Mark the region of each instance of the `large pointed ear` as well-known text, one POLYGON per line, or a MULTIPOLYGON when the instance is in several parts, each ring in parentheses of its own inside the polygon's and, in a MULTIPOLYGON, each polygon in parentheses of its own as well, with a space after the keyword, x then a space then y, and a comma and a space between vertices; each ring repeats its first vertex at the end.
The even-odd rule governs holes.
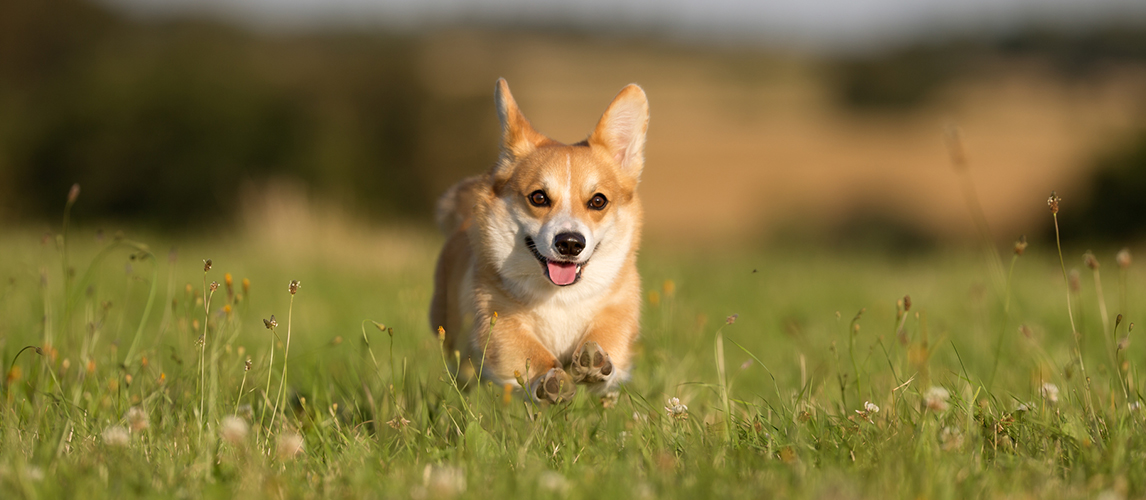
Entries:
POLYGON ((495 101, 502 130, 502 136, 501 151, 503 159, 512 159, 525 155, 532 151, 539 145, 548 140, 545 136, 536 131, 522 113, 512 95, 505 79, 500 77, 496 83, 495 96, 495 101))
POLYGON ((602 148, 611 155, 624 172, 638 179, 643 168, 645 143, 649 118, 649 109, 646 94, 638 85, 630 84, 620 92, 606 110, 588 141, 591 146, 602 148))

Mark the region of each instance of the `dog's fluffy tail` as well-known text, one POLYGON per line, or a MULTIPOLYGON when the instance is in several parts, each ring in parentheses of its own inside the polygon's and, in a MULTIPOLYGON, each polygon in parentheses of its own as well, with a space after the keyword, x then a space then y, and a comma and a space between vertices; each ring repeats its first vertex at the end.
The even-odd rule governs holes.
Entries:
POLYGON ((473 215, 474 205, 477 200, 477 191, 484 182, 484 177, 479 175, 464 179, 451 187, 439 198, 436 207, 435 219, 438 226, 444 235, 450 235, 460 227, 473 215))

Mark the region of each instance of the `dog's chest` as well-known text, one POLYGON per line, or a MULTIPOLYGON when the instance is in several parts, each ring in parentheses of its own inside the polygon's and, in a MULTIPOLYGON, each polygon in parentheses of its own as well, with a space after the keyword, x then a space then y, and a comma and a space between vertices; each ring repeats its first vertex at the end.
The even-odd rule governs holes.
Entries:
POLYGON ((539 306, 534 309, 534 333, 540 342, 553 354, 564 362, 568 360, 577 347, 577 343, 583 338, 595 315, 597 308, 595 303, 563 304, 556 301, 551 301, 539 306))

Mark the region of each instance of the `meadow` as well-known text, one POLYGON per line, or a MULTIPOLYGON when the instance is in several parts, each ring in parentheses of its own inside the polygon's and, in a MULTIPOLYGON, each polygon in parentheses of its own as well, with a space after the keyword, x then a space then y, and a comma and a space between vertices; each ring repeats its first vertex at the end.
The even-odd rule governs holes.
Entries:
POLYGON ((603 402, 581 391, 571 402, 542 407, 493 383, 454 383, 426 318, 438 236, 415 227, 370 231, 332 241, 321 234, 223 232, 176 238, 65 222, 60 226, 0 228, 0 362, 6 375, 0 419, 0 496, 7 498, 237 497, 254 498, 599 498, 955 498, 978 497, 1133 498, 1146 496, 1146 418, 1140 408, 1146 347, 1131 326, 1146 309, 1141 285, 1146 275, 1121 248, 1096 248, 1089 267, 1082 248, 1064 248, 1062 265, 1054 241, 1034 241, 1020 253, 1004 244, 986 258, 978 245, 949 246, 926 253, 806 248, 691 250, 648 242, 639 259, 646 297, 637 365, 617 400, 603 402))

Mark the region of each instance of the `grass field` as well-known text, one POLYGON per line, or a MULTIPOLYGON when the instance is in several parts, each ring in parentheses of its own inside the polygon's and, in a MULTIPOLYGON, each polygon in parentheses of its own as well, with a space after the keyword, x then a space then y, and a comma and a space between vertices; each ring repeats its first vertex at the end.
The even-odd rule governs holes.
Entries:
POLYGON ((64 235, 8 228, 0 231, 0 362, 7 375, 0 419, 0 496, 6 498, 253 497, 568 498, 954 498, 977 497, 1133 498, 1146 496, 1146 417, 1139 408, 1146 347, 1128 327, 1145 308, 1141 267, 1119 267, 1113 248, 1097 251, 1108 318, 1104 322, 1093 271, 1084 264, 1081 249, 1065 249, 1066 268, 1081 271, 1078 289, 1070 293, 1053 243, 1033 243, 1012 267, 1010 248, 996 267, 978 252, 961 248, 924 255, 827 253, 806 249, 691 253, 648 243, 640 261, 647 296, 635 373, 612 408, 581 392, 571 403, 541 408, 490 384, 455 388, 425 318, 437 237, 409 229, 341 242, 214 235, 171 242, 159 237, 105 234, 80 226, 64 235), (287 290, 291 280, 301 281, 296 295, 287 290), (263 322, 275 315, 273 333, 263 322))

